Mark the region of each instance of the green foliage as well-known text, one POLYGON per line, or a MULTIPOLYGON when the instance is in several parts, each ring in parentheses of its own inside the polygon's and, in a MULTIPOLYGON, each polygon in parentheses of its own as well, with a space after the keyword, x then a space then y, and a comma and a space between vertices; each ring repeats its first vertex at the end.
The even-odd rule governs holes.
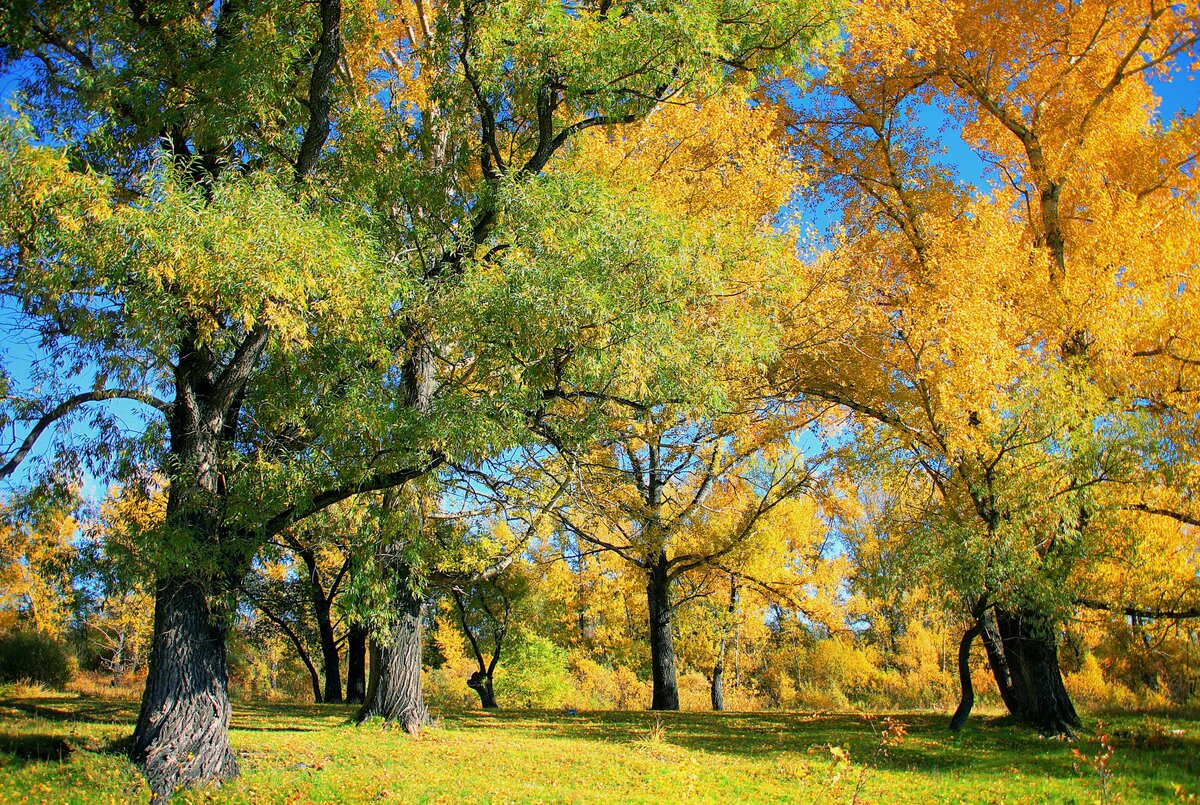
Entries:
POLYGON ((0 638, 0 682, 13 682, 26 681, 61 688, 69 682, 73 674, 72 659, 63 643, 46 635, 30 631, 18 630, 0 638))
POLYGON ((571 692, 567 666, 568 652, 546 638, 536 635, 519 635, 512 635, 512 646, 507 646, 496 674, 495 687, 497 699, 502 706, 546 709, 564 706, 571 692))
POLYGON ((462 340, 469 336, 485 346, 478 367, 504 384, 503 372, 512 371, 527 395, 558 387, 605 390, 639 399, 671 399, 698 407, 723 398, 720 384, 741 366, 770 360, 776 339, 765 308, 741 310, 739 316, 722 315, 713 301, 739 287, 735 269, 749 259, 783 262, 778 254, 769 254, 773 240, 749 236, 738 244, 723 243, 682 215, 670 215, 655 207, 650 192, 612 186, 586 175, 560 175, 501 186, 496 240, 512 246, 470 273, 447 304, 468 315, 458 317, 462 340))

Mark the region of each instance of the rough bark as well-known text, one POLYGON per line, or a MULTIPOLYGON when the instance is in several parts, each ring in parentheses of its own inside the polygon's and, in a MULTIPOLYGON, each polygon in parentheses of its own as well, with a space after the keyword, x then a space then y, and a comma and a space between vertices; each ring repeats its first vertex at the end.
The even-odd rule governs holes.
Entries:
POLYGON ((368 632, 367 627, 353 623, 349 628, 347 636, 347 662, 346 703, 363 704, 366 699, 366 663, 368 632))
POLYGON ((171 579, 159 582, 156 591, 154 636, 148 676, 131 752, 132 759, 141 766, 156 800, 167 799, 180 787, 199 783, 224 781, 237 775, 238 767, 227 736, 231 716, 224 626, 215 622, 203 584, 193 579, 171 579))
POLYGON ((227 738, 232 709, 229 701, 225 620, 213 607, 239 581, 245 570, 237 553, 223 553, 221 518, 224 481, 220 471, 221 439, 235 428, 245 376, 266 340, 257 330, 251 332, 221 374, 222 382, 214 383, 216 364, 211 354, 194 346, 182 351, 176 373, 177 398, 170 414, 170 449, 174 462, 166 509, 166 523, 190 538, 189 550, 203 551, 218 571, 209 575, 188 570, 188 556, 180 557, 181 569, 164 568, 156 584, 154 625, 149 672, 131 750, 131 759, 140 766, 156 799, 167 799, 181 786, 223 781, 237 775, 238 769, 227 738))
POLYGON ((372 662, 372 674, 375 680, 359 716, 360 720, 378 716, 401 725, 409 734, 415 734, 431 720, 423 696, 421 676, 423 641, 422 599, 414 594, 410 582, 410 572, 407 566, 399 565, 394 573, 392 583, 392 595, 394 610, 392 627, 386 641, 380 641, 378 647, 378 663, 372 662))
POLYGON ((648 569, 647 596, 649 608, 650 634, 653 692, 651 710, 679 710, 679 702, 675 653, 673 643, 673 613, 669 593, 670 582, 666 553, 662 552, 658 558, 648 569))
POLYGON ((1007 610, 996 608, 996 622, 1008 670, 1011 696, 1005 697, 1006 705, 1011 700, 1010 711, 1045 734, 1072 734, 1082 724, 1064 686, 1059 661, 1057 636, 1053 629, 1034 613, 1021 610, 1007 610))
POLYGON ((1012 611, 997 608, 987 614, 982 634, 991 667, 1003 700, 1009 712, 1035 727, 1044 734, 1072 734, 1080 725, 1080 720, 1064 687, 1059 662, 1056 634, 1032 612, 1018 610, 1012 611))

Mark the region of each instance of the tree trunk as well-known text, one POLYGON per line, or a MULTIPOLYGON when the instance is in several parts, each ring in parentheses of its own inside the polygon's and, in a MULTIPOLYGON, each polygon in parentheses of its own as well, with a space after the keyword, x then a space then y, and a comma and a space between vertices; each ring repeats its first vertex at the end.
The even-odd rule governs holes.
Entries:
POLYGON ((1010 713, 1017 714, 1019 709, 1018 700, 1014 689, 1012 675, 1005 653, 994 609, 987 609, 982 618, 983 627, 981 634, 988 660, 989 665, 1003 701, 1010 713))
POLYGON ((485 709, 498 709, 498 705, 494 694, 492 677, 486 673, 474 672, 468 681, 468 686, 475 690, 479 696, 481 701, 481 706, 485 709))
POLYGON ((317 605, 316 612, 321 644, 324 674, 324 691, 323 702, 328 703, 342 703, 342 694, 340 668, 340 658, 333 627, 329 605, 317 605))
POLYGON ((669 594, 670 581, 667 571, 667 559, 664 551, 651 567, 648 575, 647 592, 649 609, 651 660, 652 664, 653 692, 651 710, 679 710, 679 703, 675 652, 673 647, 672 610, 669 594))
POLYGON ((996 621, 1009 674, 1013 705, 1010 710, 1044 734, 1062 734, 1073 735, 1081 723, 1063 683, 1058 654, 1057 636, 1050 625, 1046 624, 1035 613, 1025 610, 1005 610, 996 608, 996 621))
POLYGON ((353 624, 349 627, 347 638, 347 660, 346 703, 363 704, 366 699, 366 660, 368 631, 365 626, 353 624))
POLYGON ((1003 699, 1009 712, 1035 727, 1044 734, 1073 734, 1081 723, 1063 683, 1058 655, 1057 637, 1051 627, 1042 623, 1042 619, 1029 610, 1004 610, 997 607, 983 632, 990 663, 1003 699))
POLYGON ((961 640, 958 653, 958 668, 961 692, 960 702, 950 722, 950 731, 955 732, 961 731, 965 725, 973 708, 975 698, 973 689, 972 676, 970 665, 970 651, 974 640, 983 630, 983 622, 981 618, 969 629, 965 632, 961 640))
POLYGON ((141 767, 156 801, 168 799, 179 787, 227 780, 239 774, 228 736, 231 713, 228 686, 225 613, 215 612, 213 605, 244 576, 249 559, 237 551, 228 553, 221 538, 225 482, 220 470, 220 439, 236 425, 238 404, 227 399, 216 410, 207 403, 201 390, 210 390, 214 366, 211 355, 185 339, 176 370, 176 399, 170 419, 170 456, 172 465, 165 522, 186 540, 175 559, 182 567, 162 571, 156 583, 154 623, 149 670, 129 756, 141 767), (201 557, 212 564, 212 572, 187 571, 201 557))
POLYGON ((723 684, 723 668, 726 645, 726 640, 723 636, 720 643, 717 659, 713 669, 710 688, 711 702, 713 711, 725 711, 723 684))
POLYGON ((307 548, 298 551, 306 566, 308 574, 310 599, 313 605, 315 618, 317 623, 321 646, 324 675, 324 694, 317 699, 326 703, 342 703, 340 668, 340 658, 335 637, 331 614, 333 591, 327 594, 322 585, 315 550, 307 548))
POLYGON ((387 640, 378 644, 378 672, 376 677, 375 656, 372 657, 372 675, 375 681, 359 716, 359 721, 376 716, 398 723, 410 734, 415 734, 431 720, 424 701, 421 681, 423 641, 423 600, 413 593, 410 581, 411 573, 407 566, 402 565, 396 568, 392 581, 392 590, 395 620, 387 640))
POLYGON ((314 703, 319 704, 323 702, 323 699, 320 676, 315 666, 311 661, 307 654, 302 652, 300 658, 304 661, 310 677, 310 681, 313 691, 314 703))
POLYGON ((156 799, 168 799, 177 788, 196 783, 227 780, 237 775, 238 767, 227 736, 231 716, 224 626, 214 621, 204 585, 195 579, 170 579, 158 582, 156 593, 153 642, 148 675, 130 756, 142 768, 156 799))
MULTIPOLYGON (((721 625, 721 637, 712 675, 710 692, 713 711, 724 711, 725 707, 723 684, 724 663, 727 651, 729 624, 728 622, 721 625)), ((728 611, 729 622, 735 623, 738 599, 738 589, 736 577, 730 572, 730 589, 728 611)))
POLYGON ((368 644, 368 659, 367 684, 364 702, 373 700, 378 687, 382 653, 379 640, 371 638, 368 644))

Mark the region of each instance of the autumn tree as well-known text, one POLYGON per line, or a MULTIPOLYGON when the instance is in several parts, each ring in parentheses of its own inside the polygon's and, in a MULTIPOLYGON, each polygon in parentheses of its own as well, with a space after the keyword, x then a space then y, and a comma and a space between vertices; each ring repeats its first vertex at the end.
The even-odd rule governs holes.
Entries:
MULTIPOLYGON (((675 596, 681 659, 688 664, 703 671, 708 678, 711 706, 715 712, 726 708, 726 670, 732 670, 735 687, 741 682, 747 636, 762 632, 774 612, 785 609, 833 635, 845 629, 846 615, 843 603, 843 584, 848 571, 845 558, 838 555, 832 542, 833 535, 817 502, 820 486, 808 489, 804 497, 786 500, 760 520, 757 534, 719 559, 678 580, 675 596)), ((737 503, 718 497, 709 502, 721 530, 728 530, 739 512, 737 503)))
POLYGON ((166 493, 158 479, 143 477, 133 479, 124 486, 111 488, 93 518, 88 518, 81 546, 81 575, 88 601, 85 622, 86 635, 100 657, 101 666, 111 673, 114 685, 124 675, 133 674, 145 668, 148 661, 153 634, 153 570, 145 563, 142 549, 149 541, 146 536, 161 527, 165 516, 166 493))
MULTIPOLYGON (((973 622, 962 643, 963 671, 972 637, 982 634, 1009 709, 1046 731, 1070 731, 1079 721, 1061 683, 1056 636, 1084 570, 1122 530, 1108 513, 1127 508, 1155 509, 1144 497, 1166 493, 1152 468, 1163 466, 1144 434, 1166 428, 1181 449, 1191 441, 1177 419, 1195 404, 1186 360, 1192 292, 1186 280, 1196 255, 1194 193, 1195 115, 1159 120, 1152 83, 1186 64, 1197 40, 1196 16, 1181 6, 1071 3, 1052 9, 1024 3, 906 6, 870 2, 856 6, 848 56, 807 109, 797 110, 795 141, 821 168, 825 185, 845 207, 847 237, 830 256, 863 272, 846 280, 858 291, 861 328, 850 349, 799 359, 789 368, 796 390, 841 404, 886 432, 884 453, 926 476, 928 489, 899 492, 924 498, 940 525, 918 518, 911 533, 944 534, 944 545, 971 546, 941 567, 941 578, 956 579, 973 622), (931 108, 951 120, 987 169, 977 181, 949 169, 925 123, 931 108)), ((1189 512, 1167 505, 1158 514, 1188 518, 1189 512)))
POLYGON ((715 423, 694 421, 668 411, 641 411, 615 437, 566 462, 561 471, 570 479, 570 503, 555 515, 581 542, 612 552, 644 574, 649 618, 648 632, 654 685, 652 709, 679 709, 673 618, 677 603, 673 590, 681 577, 716 564, 757 537, 771 512, 811 484, 811 474, 802 457, 775 444, 775 454, 759 452, 768 446, 715 423))
MULTIPOLYGON (((462 459, 478 460, 528 438, 527 418, 538 419, 548 390, 571 384, 572 391, 605 387, 629 353, 652 354, 671 340, 675 299, 702 291, 719 265, 700 257, 712 245, 688 234, 683 218, 651 207, 644 188, 625 187, 561 160, 581 134, 644 120, 672 101, 702 98, 796 60, 807 44, 829 29, 826 8, 802 3, 738 4, 697 2, 669 8, 591 4, 492 5, 468 2, 444 6, 403 3, 383 14, 363 14, 364 39, 345 51, 355 99, 342 115, 338 155, 345 188, 367 207, 386 262, 418 281, 420 302, 401 309, 395 346, 407 410, 430 423, 460 417, 439 439, 462 459)), ((425 719, 419 680, 420 606, 407 538, 380 544, 376 564, 394 580, 394 610, 415 613, 392 624, 396 632, 381 641, 382 674, 361 715, 379 715, 414 729, 425 719)), ((409 512, 407 523, 421 523, 427 513, 409 512)))
MULTIPOLYGON (((229 716, 223 638, 233 590, 260 544, 307 513, 358 492, 394 486, 426 473, 449 445, 466 452, 500 440, 493 428, 471 441, 473 410, 459 383, 443 384, 434 369, 469 374, 470 361, 437 362, 442 354, 479 354, 438 328, 460 321, 467 302, 489 276, 480 254, 511 240, 497 231, 503 190, 541 173, 564 144, 585 129, 638 119, 672 96, 716 90, 730 70, 745 74, 792 58, 826 19, 790 3, 740 8, 701 3, 677 9, 535 6, 402 6, 382 14, 328 0, 315 6, 135 4, 127 9, 39 2, 4 7, 4 61, 26 70, 22 98, 33 129, 6 128, 4 188, 5 291, 51 350, 25 384, 45 393, 5 397, 11 422, 26 424, 2 470, 10 476, 47 432, 67 433, 72 418, 120 399, 143 408, 150 422, 141 440, 104 426, 98 439, 54 452, 59 462, 87 461, 120 474, 137 464, 160 467, 169 484, 166 516, 155 558, 157 625, 149 678, 132 751, 157 793, 237 773, 226 735, 229 716), (362 202, 337 208, 321 182, 337 179, 340 197, 362 202), (333 171, 320 156, 334 130, 340 139, 333 171), (322 435, 336 421, 338 439, 322 435)), ((534 182, 521 192, 534 207, 554 202, 534 182)), ((419 612, 419 602, 398 582, 396 607, 419 612)), ((506 265, 517 298, 523 285, 514 248, 506 265)), ((404 709, 374 702, 366 710, 398 718, 404 709)), ((420 668, 388 662, 383 666, 408 679, 420 668)), ((393 689, 386 670, 376 691, 393 689)))
POLYGON ((82 609, 82 596, 75 584, 80 569, 79 552, 73 541, 79 525, 71 510, 55 505, 52 509, 30 513, 6 508, 0 512, 0 612, 7 629, 26 628, 61 641, 82 609))

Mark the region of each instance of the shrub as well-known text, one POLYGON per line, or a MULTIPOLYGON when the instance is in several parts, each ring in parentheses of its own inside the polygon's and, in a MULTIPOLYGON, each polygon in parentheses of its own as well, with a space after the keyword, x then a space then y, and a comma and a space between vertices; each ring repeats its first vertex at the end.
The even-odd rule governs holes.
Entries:
POLYGON ((494 683, 496 695, 501 707, 557 708, 564 706, 571 692, 567 666, 568 652, 547 639, 536 635, 517 635, 510 649, 506 647, 505 654, 498 666, 494 683))
POLYGON ((680 709, 687 711, 704 711, 711 710, 711 681, 702 674, 696 672, 680 673, 677 680, 680 703, 680 709))
POLYGON ((55 688, 62 688, 72 678, 72 664, 65 648, 61 643, 43 634, 27 631, 16 631, 0 638, 0 682, 30 681, 55 688))
POLYGON ((651 684, 647 681, 640 680, 632 670, 623 666, 607 667, 594 661, 581 652, 575 652, 570 655, 568 660, 570 693, 565 704, 580 709, 617 710, 643 710, 651 700, 651 684))

